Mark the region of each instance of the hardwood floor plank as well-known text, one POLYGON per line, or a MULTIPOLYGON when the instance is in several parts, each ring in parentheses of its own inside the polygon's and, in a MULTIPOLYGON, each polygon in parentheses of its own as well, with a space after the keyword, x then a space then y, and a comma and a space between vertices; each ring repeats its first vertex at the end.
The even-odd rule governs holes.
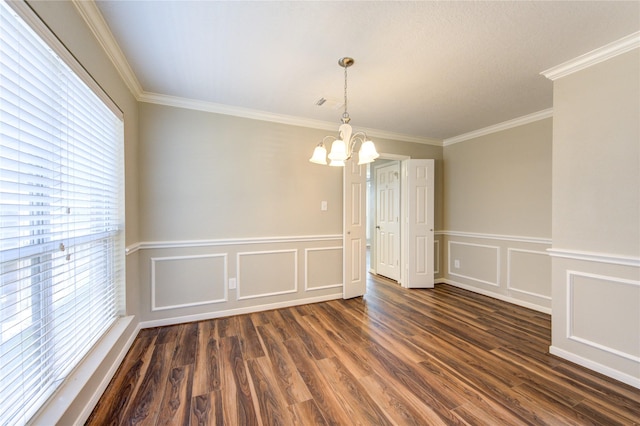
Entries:
POLYGON ((184 324, 180 326, 179 334, 177 338, 174 356, 172 360, 172 367, 182 366, 194 363, 198 339, 198 323, 194 322, 190 323, 184 324))
POLYGON ((240 315, 238 319, 240 333, 239 338, 240 343, 245 360, 261 357, 264 357, 265 355, 259 336, 249 315, 240 315))
POLYGON ((417 426, 427 424, 435 426, 448 424, 435 411, 425 404, 418 398, 409 392, 403 392, 392 385, 388 379, 383 379, 375 373, 370 376, 364 377, 359 380, 367 390, 369 394, 395 424, 409 425, 413 425, 417 426))
POLYGON ((312 329, 303 325, 304 323, 298 310, 294 309, 288 309, 281 311, 281 313, 283 318, 289 325, 295 333, 296 337, 301 339, 306 347, 315 359, 322 359, 334 355, 328 344, 312 329))
POLYGON ((248 375, 237 336, 225 337, 220 339, 220 344, 221 358, 222 362, 221 371, 223 372, 222 379, 223 408, 224 422, 228 424, 258 425, 258 421, 255 410, 249 383, 248 375))
POLYGON ((358 424, 371 425, 392 425, 393 423, 358 381, 336 357, 332 357, 316 361, 316 363, 332 389, 341 405, 343 410, 348 413, 350 419, 357 419, 358 424))
POLYGON ((191 401, 193 377, 193 365, 183 365, 178 367, 174 367, 168 376, 163 398, 157 421, 154 423, 159 426, 163 426, 180 424, 185 425, 189 424, 191 408, 191 401))
POLYGON ((467 402, 466 396, 447 385, 442 386, 431 378, 424 369, 420 368, 420 364, 411 364, 403 362, 390 351, 378 345, 373 345, 368 348, 367 355, 363 356, 373 367, 375 372, 388 382, 392 382, 406 394, 412 394, 429 405, 436 414, 448 422, 454 422, 454 418, 451 414, 452 409, 467 402))
POLYGON ((223 401, 222 392, 219 390, 215 390, 207 394, 192 397, 191 405, 190 426, 208 426, 213 425, 220 426, 224 425, 224 421, 222 405, 223 401))
POLYGON ((99 402, 94 409, 92 414, 87 421, 87 424, 94 424, 117 425, 122 423, 125 413, 141 382, 141 377, 144 377, 154 351, 157 334, 157 328, 154 333, 140 333, 132 345, 121 365, 108 386, 99 402))
POLYGON ((457 407, 452 411, 455 416, 459 418, 460 422, 469 425, 506 425, 513 426, 526 425, 531 424, 521 419, 516 417, 511 413, 506 410, 497 413, 493 410, 488 410, 487 407, 480 407, 472 403, 467 403, 458 407, 457 407))
POLYGON ((131 425, 154 425, 156 421, 157 416, 164 393, 166 381, 169 375, 170 367, 170 363, 173 357, 175 343, 169 342, 155 345, 154 351, 149 363, 149 367, 146 372, 136 393, 135 398, 131 401, 123 418, 125 423, 131 425))
POLYGON ((286 400, 280 389, 274 374, 271 363, 264 357, 248 359, 247 363, 249 372, 252 379, 256 397, 259 407, 259 411, 263 425, 286 425, 291 423, 288 408, 289 405, 286 400))
POLYGON ((258 332, 262 338, 274 372, 277 383, 288 403, 293 404, 305 401, 312 398, 294 363, 286 349, 283 342, 279 341, 279 334, 270 323, 258 327, 258 332))
POLYGON ((194 374, 193 385, 193 396, 208 394, 215 390, 219 390, 221 381, 220 376, 220 366, 218 342, 215 338, 216 333, 214 328, 209 327, 209 320, 199 324, 196 354, 195 367, 196 374, 194 374))
POLYGON ((300 339, 290 339, 285 342, 287 350, 318 408, 322 413, 325 420, 331 425, 342 425, 350 423, 350 419, 341 408, 340 404, 321 371, 319 369, 310 353, 300 339))
POLYGON ((308 426, 312 425, 317 426, 329 425, 313 400, 307 400, 289 407, 291 415, 291 424, 299 426, 308 426))
POLYGON ((345 425, 414 424, 437 425, 640 425, 640 390, 548 354, 550 339, 550 316, 441 283, 432 289, 408 290, 389 280, 369 277, 366 296, 184 324, 141 330, 86 425, 158 424, 203 425, 345 425))
POLYGON ((371 374, 371 368, 360 360, 359 356, 354 350, 350 342, 341 336, 340 332, 334 330, 324 322, 319 320, 315 315, 304 316, 304 320, 309 327, 312 327, 323 340, 328 343, 332 350, 337 356, 357 378, 371 374))

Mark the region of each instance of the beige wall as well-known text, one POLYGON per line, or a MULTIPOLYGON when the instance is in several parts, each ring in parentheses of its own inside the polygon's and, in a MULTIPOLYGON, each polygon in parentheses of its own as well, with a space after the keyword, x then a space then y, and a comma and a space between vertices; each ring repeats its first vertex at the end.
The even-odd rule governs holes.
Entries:
POLYGON ((548 118, 524 125, 450 145, 444 148, 445 215, 444 230, 455 231, 548 238, 551 234, 551 165, 552 119, 548 118))
POLYGON ((552 353, 571 360, 640 388, 640 49, 635 49, 554 81, 553 213, 552 283, 553 294, 552 353))
MULTIPOLYGON (((139 242, 138 188, 138 106, 137 102, 121 79, 118 73, 70 1, 36 1, 28 3, 120 108, 124 112, 125 128, 125 164, 126 244, 130 245, 139 242)), ((77 388, 86 380, 79 395, 69 404, 61 394, 48 407, 55 412, 59 410, 63 411, 59 424, 70 424, 88 414, 86 410, 99 394, 101 387, 106 386, 111 373, 110 369, 117 365, 119 357, 123 356, 138 324, 138 318, 134 317, 105 351, 100 354, 102 358, 87 368, 83 363, 77 371, 88 371, 84 374, 78 373, 74 378, 72 386, 77 388)), ((126 309, 128 315, 135 315, 139 312, 138 267, 137 254, 132 256, 127 256, 126 309)), ((39 423, 46 424, 51 422, 50 417, 45 416, 39 423)))
MULTIPOLYGON (((342 169, 316 165, 308 162, 314 147, 329 131, 293 126, 142 102, 140 106, 140 180, 143 190, 140 195, 141 243, 139 250, 141 316, 146 325, 156 325, 342 297, 342 169), (321 211, 321 201, 327 201, 328 211, 321 211), (276 272, 275 264, 290 281, 284 279, 276 272), (265 258, 275 267, 263 268, 265 258), (176 271, 180 271, 181 280, 176 281, 176 271), (237 288, 228 287, 235 280, 237 288)), ((442 158, 442 147, 373 138, 380 152, 417 158, 442 158)), ((440 180, 436 196, 441 198, 443 184, 440 180)))
POLYGON ((552 119, 548 118, 450 145, 444 147, 444 229, 439 236, 440 255, 438 280, 545 312, 551 312, 550 260, 545 250, 550 247, 551 225, 551 179, 552 119))
POLYGON ((640 115, 639 76, 640 54, 638 49, 558 80, 554 82, 554 112, 557 119, 554 125, 553 204, 553 248, 574 249, 630 256, 640 256, 640 115))
MULTIPOLYGON (((141 240, 154 241, 338 234, 342 233, 342 169, 320 166, 307 161, 317 143, 331 132, 154 104, 143 103, 140 107, 140 127, 141 147, 140 154, 141 186, 146 189, 141 192, 141 240), (328 211, 320 211, 321 201, 327 201, 328 211)), ((418 158, 441 158, 442 148, 428 145, 374 139, 381 152, 409 155, 418 158)))

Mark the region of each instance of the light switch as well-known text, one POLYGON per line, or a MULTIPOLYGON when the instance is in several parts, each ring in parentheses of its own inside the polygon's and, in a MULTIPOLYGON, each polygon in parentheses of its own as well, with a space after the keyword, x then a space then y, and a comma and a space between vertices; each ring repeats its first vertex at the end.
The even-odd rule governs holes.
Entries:
POLYGON ((327 211, 328 208, 327 201, 321 201, 321 211, 327 211))
POLYGON ((236 289, 236 278, 229 278, 228 282, 229 286, 229 289, 236 289))

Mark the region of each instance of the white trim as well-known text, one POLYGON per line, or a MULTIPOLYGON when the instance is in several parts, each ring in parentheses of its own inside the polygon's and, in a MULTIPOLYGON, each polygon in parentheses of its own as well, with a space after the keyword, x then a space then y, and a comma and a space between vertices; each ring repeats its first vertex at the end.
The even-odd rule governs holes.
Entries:
POLYGON ((236 278, 237 282, 236 293, 236 300, 242 300, 253 299, 279 295, 296 293, 298 290, 298 249, 285 249, 283 250, 268 250, 262 251, 240 252, 236 253, 236 278), (256 294, 248 296, 241 296, 241 287, 240 270, 241 256, 254 255, 274 254, 275 253, 293 253, 294 255, 293 265, 294 283, 293 289, 275 292, 256 294))
POLYGON ((94 391, 92 396, 76 420, 76 424, 85 424, 91 414, 120 366, 129 350, 133 344, 141 328, 140 323, 138 323, 136 327, 123 346, 108 371, 94 391))
MULTIPOLYGON (((147 92, 142 92, 137 99, 142 102, 201 111, 275 123, 331 131, 336 131, 338 127, 336 123, 257 110, 246 108, 227 105, 206 101, 147 92)), ((438 146, 442 146, 442 140, 415 136, 399 133, 390 132, 378 129, 368 128, 358 128, 358 131, 364 131, 368 136, 394 140, 438 146)))
POLYGON ((640 267, 640 257, 623 256, 614 254, 571 250, 567 249, 550 248, 551 249, 546 249, 550 256, 554 257, 603 263, 636 267, 640 267))
POLYGON ((291 300, 261 305, 254 305, 246 307, 230 309, 222 311, 208 312, 198 314, 154 320, 145 321, 140 323, 141 328, 150 328, 184 323, 189 322, 214 319, 224 317, 264 311, 289 307, 307 304, 323 302, 342 298, 342 292, 334 294, 319 296, 302 299, 291 300))
POLYGON ((487 239, 509 241, 513 241, 525 243, 542 244, 552 245, 552 240, 547 238, 532 237, 526 236, 518 236, 494 234, 476 233, 469 232, 451 231, 438 231, 436 234, 448 236, 459 237, 472 238, 487 239))
POLYGON ((573 325, 573 311, 574 305, 573 301, 574 277, 583 277, 595 279, 603 281, 623 284, 635 286, 640 286, 640 281, 621 278, 571 270, 566 270, 566 298, 567 302, 566 313, 566 339, 577 342, 616 356, 627 359, 636 363, 640 363, 640 356, 627 353, 611 347, 606 346, 600 343, 595 342, 585 338, 574 335, 573 325))
POLYGON ((487 135, 527 124, 551 117, 553 116, 553 108, 547 109, 530 114, 517 118, 500 123, 483 128, 443 140, 442 146, 446 146, 487 135))
POLYGON ((136 252, 139 250, 140 250, 141 244, 142 243, 135 243, 133 244, 125 247, 125 256, 127 256, 136 252))
MULTIPOLYGON (((134 316, 119 317, 107 332, 99 341, 73 372, 69 375, 62 386, 54 393, 37 413, 29 420, 29 424, 38 425, 57 424, 69 407, 78 396, 119 339, 123 336, 133 320, 134 316)), ((128 338, 126 343, 121 349, 98 386, 76 420, 75 424, 84 424, 117 370, 136 337, 139 330, 139 325, 128 338)))
MULTIPOLYGON (((72 0, 76 8, 123 79, 129 89, 139 102, 144 102, 209 112, 271 122, 334 131, 338 130, 336 123, 310 119, 214 103, 200 100, 184 98, 144 91, 126 58, 115 39, 94 1, 72 0)), ((442 140, 384 131, 378 129, 360 128, 358 130, 366 132, 368 136, 438 146, 442 146, 442 140)))
POLYGON ((333 284, 317 287, 309 287, 308 284, 309 269, 308 268, 308 253, 312 251, 337 250, 343 250, 343 246, 335 246, 333 247, 306 248, 305 249, 304 266, 305 270, 304 291, 306 292, 311 291, 322 290, 330 288, 335 288, 344 286, 340 283, 333 284))
POLYGON ((438 278, 435 282, 439 284, 442 283, 447 284, 470 291, 510 303, 530 309, 550 315, 552 314, 551 308, 538 305, 518 299, 473 286, 464 284, 445 278, 438 278))
POLYGON ((506 287, 508 291, 512 291, 527 295, 537 297, 546 300, 551 301, 552 297, 541 294, 519 289, 511 286, 511 252, 518 252, 544 256, 546 258, 548 258, 548 253, 541 251, 528 250, 508 247, 507 250, 507 282, 506 287))
POLYGON ((448 263, 447 267, 448 275, 450 275, 475 281, 481 283, 497 287, 500 287, 500 247, 480 244, 469 243, 457 241, 448 241, 448 247, 447 245, 448 253, 448 263), (470 246, 483 247, 488 248, 495 249, 496 253, 496 283, 492 282, 473 277, 455 273, 451 271, 451 265, 452 261, 451 252, 451 244, 465 245, 470 246))
POLYGON ((437 246, 437 248, 434 247, 434 264, 435 262, 434 269, 434 275, 436 275, 440 273, 439 267, 440 265, 440 241, 436 239, 434 239, 434 246, 437 246))
POLYGON ((179 248, 189 248, 218 246, 241 245, 281 243, 292 243, 309 242, 342 240, 342 234, 338 235, 319 235, 297 236, 269 237, 238 238, 232 239, 189 240, 163 241, 138 242, 126 247, 126 253, 131 254, 139 250, 179 248))
POLYGON ((602 374, 629 385, 636 388, 640 389, 640 378, 632 376, 586 358, 585 358, 552 345, 549 348, 549 353, 602 374))
POLYGON ((78 0, 70 0, 73 4, 85 22, 112 63, 133 95, 138 99, 143 91, 141 86, 136 76, 122 51, 117 43, 96 4, 94 1, 78 0))
POLYGON ((226 302, 228 301, 228 257, 226 253, 221 254, 209 254, 195 255, 179 256, 157 257, 151 257, 151 311, 158 311, 211 304, 226 302), (206 300, 196 302, 174 305, 156 306, 156 263, 160 261, 181 260, 203 258, 217 258, 222 257, 224 261, 223 283, 224 291, 224 295, 223 299, 206 300))
POLYGON ((541 72, 540 74, 553 81, 602 62, 640 47, 640 32, 635 32, 618 40, 558 65, 541 72))

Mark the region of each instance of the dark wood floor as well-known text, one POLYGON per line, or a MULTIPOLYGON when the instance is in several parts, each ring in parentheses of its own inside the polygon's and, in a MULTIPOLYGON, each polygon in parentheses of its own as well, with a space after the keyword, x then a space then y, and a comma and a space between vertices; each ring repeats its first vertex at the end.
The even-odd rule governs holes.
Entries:
POLYGON ((578 425, 628 425, 640 423, 640 391, 547 354, 550 341, 550 316, 442 284, 431 290, 405 290, 386 280, 370 279, 366 297, 328 302, 187 324, 142 330, 87 423, 93 425, 122 424, 148 424, 303 425, 324 424, 351 425, 422 424, 518 425, 523 424, 578 425))

